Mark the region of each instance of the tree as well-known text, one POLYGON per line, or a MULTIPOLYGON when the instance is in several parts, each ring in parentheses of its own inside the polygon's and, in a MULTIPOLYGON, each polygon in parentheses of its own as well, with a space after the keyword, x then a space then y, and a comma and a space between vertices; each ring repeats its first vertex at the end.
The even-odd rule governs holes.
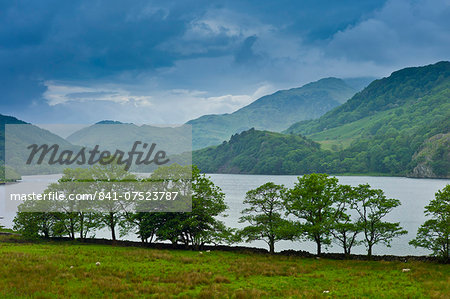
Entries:
POLYGON ((244 216, 240 217, 240 222, 247 222, 251 224, 238 233, 248 241, 263 240, 269 245, 270 253, 274 253, 274 243, 280 240, 291 239, 288 228, 290 223, 289 221, 282 218, 282 214, 285 210, 283 200, 287 189, 282 185, 277 185, 272 182, 268 182, 268 183, 247 192, 246 197, 243 203, 249 206, 241 212, 244 216))
POLYGON ((225 195, 219 187, 215 186, 213 182, 203 174, 195 167, 192 168, 192 212, 190 212, 184 220, 182 225, 183 229, 181 236, 182 241, 186 244, 191 244, 197 247, 201 246, 207 243, 214 243, 214 237, 219 229, 223 229, 225 227, 222 222, 216 219, 215 217, 220 215, 225 216, 224 211, 228 208, 224 201, 225 195))
POLYGON ((371 189, 369 184, 360 184, 359 186, 354 188, 354 192, 355 200, 353 204, 353 207, 357 212, 359 216, 358 223, 364 236, 363 241, 368 251, 368 258, 370 259, 372 255, 372 250, 374 245, 380 243, 384 244, 389 247, 392 240, 394 238, 407 233, 407 231, 401 228, 399 222, 394 223, 383 221, 382 218, 386 216, 393 209, 401 204, 399 200, 387 198, 386 197, 381 189, 371 189))
POLYGON ((187 247, 190 241, 183 237, 185 226, 184 224, 189 215, 188 213, 176 212, 164 212, 159 214, 160 220, 156 233, 157 239, 162 241, 169 240, 173 244, 177 244, 182 241, 187 247))
POLYGON ((96 165, 89 170, 89 178, 92 182, 85 187, 89 190, 95 190, 100 194, 102 194, 106 197, 102 200, 97 200, 97 208, 99 211, 99 221, 110 230, 112 240, 116 241, 116 228, 119 223, 125 219, 126 206, 134 203, 123 200, 126 193, 132 192, 137 182, 137 177, 126 170, 125 171, 124 166, 113 162, 102 166, 96 165), (116 193, 118 198, 122 198, 122 200, 111 200, 110 196, 116 193))
POLYGON ((163 218, 160 216, 164 213, 152 212, 137 212, 133 213, 126 213, 126 219, 120 223, 122 231, 122 236, 130 231, 135 230, 134 231, 142 242, 143 243, 152 243, 162 220, 163 218))
POLYGON ((115 200, 111 198, 113 193, 123 197, 123 192, 131 192, 137 182, 136 177, 114 162, 108 165, 96 166, 89 169, 65 169, 62 178, 58 182, 49 185, 43 194, 57 193, 65 196, 66 200, 56 201, 51 200, 33 201, 24 202, 19 207, 19 211, 14 220, 16 228, 31 237, 37 237, 42 235, 46 237, 67 235, 74 240, 78 231, 80 239, 85 239, 90 231, 107 226, 111 231, 112 240, 116 240, 116 226, 124 219, 124 213, 127 203, 122 200, 115 200), (69 197, 73 195, 92 195, 99 193, 95 201, 74 200, 69 197), (105 199, 100 200, 101 193, 105 199))
POLYGON ((360 243, 356 238, 361 231, 361 229, 356 220, 352 220, 352 215, 349 214, 349 210, 354 203, 353 188, 347 185, 343 185, 339 187, 341 190, 341 195, 340 199, 337 204, 337 209, 338 213, 331 231, 332 236, 333 235, 335 243, 342 247, 346 256, 350 255, 352 247, 360 243))
POLYGON ((435 195, 435 199, 430 201, 429 205, 425 206, 425 215, 433 217, 426 221, 418 230, 416 238, 408 242, 415 247, 422 247, 431 250, 433 255, 441 257, 445 263, 449 261, 450 231, 450 185, 447 185, 443 190, 439 190, 435 195))
POLYGON ((339 213, 336 207, 336 203, 341 199, 341 191, 338 187, 338 180, 325 174, 319 174, 313 173, 299 178, 293 189, 289 189, 285 202, 288 215, 293 215, 300 220, 296 224, 300 229, 299 233, 304 234, 306 238, 314 241, 317 245, 317 255, 321 254, 323 244, 328 246, 331 242, 330 233, 336 218, 339 213))
POLYGON ((33 209, 37 202, 31 201, 26 201, 18 206, 18 211, 13 221, 14 224, 13 229, 21 233, 25 237, 31 239, 35 239, 41 237, 48 238, 55 235, 54 230, 54 226, 56 219, 54 213, 46 212, 28 212, 33 209))
POLYGON ((175 163, 170 165, 157 168, 149 178, 141 179, 137 185, 136 191, 146 194, 149 192, 177 192, 177 201, 147 201, 149 200, 138 201, 134 206, 134 211, 125 210, 124 217, 119 223, 121 235, 124 235, 131 231, 137 234, 143 243, 151 243, 154 239, 165 240, 169 240, 173 243, 178 243, 181 230, 180 223, 184 221, 186 217, 185 213, 174 212, 191 208, 192 186, 192 166, 188 165, 182 166, 175 163))
MULTIPOLYGON (((173 164, 165 167, 161 167, 152 175, 152 179, 160 181, 160 187, 169 190, 174 187, 178 190, 183 190, 181 195, 189 195, 192 199, 192 208, 191 212, 163 212, 158 215, 156 233, 158 240, 169 240, 174 244, 181 242, 187 246, 191 245, 197 248, 207 243, 214 243, 228 239, 231 240, 231 230, 225 227, 224 223, 215 218, 220 215, 225 216, 224 211, 228 208, 224 201, 224 194, 219 187, 215 186, 213 182, 198 170, 198 168, 189 166, 189 171, 192 171, 192 176, 187 180, 183 174, 185 171, 182 166, 173 164)), ((153 231, 152 227, 140 227, 141 231, 153 231)), ((153 226, 154 222, 148 225, 153 226)))
MULTIPOLYGON (((95 211, 95 206, 90 202, 75 200, 66 200, 60 201, 52 202, 49 210, 55 211, 54 215, 57 220, 55 224, 61 232, 65 232, 71 239, 75 239, 77 233, 80 239, 85 239, 92 230, 101 227, 100 218, 100 214, 95 211)), ((63 176, 59 179, 57 183, 50 184, 43 194, 52 192, 65 195, 67 199, 70 195, 95 193, 91 188, 92 170, 79 168, 73 169, 68 168, 63 171, 63 176)))

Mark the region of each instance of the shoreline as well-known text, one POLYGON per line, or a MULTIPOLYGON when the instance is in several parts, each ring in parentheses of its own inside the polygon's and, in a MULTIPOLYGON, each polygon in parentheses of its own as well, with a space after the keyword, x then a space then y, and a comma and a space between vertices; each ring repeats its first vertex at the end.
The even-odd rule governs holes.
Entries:
MULTIPOLYGON (((191 245, 187 246, 183 244, 157 243, 144 243, 136 241, 114 240, 107 239, 89 238, 84 240, 78 239, 71 239, 67 237, 53 237, 46 239, 44 238, 36 240, 17 239, 5 240, 0 239, 0 243, 4 242, 11 243, 59 243, 77 245, 107 245, 115 247, 128 247, 143 248, 163 250, 171 250, 194 251, 202 252, 205 251, 217 251, 249 253, 256 254, 271 255, 267 249, 247 246, 217 245, 204 245, 197 247, 191 245)), ((347 256, 342 253, 329 252, 323 253, 319 256, 310 252, 301 250, 293 250, 291 249, 273 253, 273 255, 293 257, 322 259, 341 260, 376 261, 395 261, 407 263, 411 261, 430 262, 443 262, 438 257, 421 255, 422 256, 408 255, 403 256, 393 255, 372 255, 370 260, 367 255, 357 254, 351 254, 347 256)), ((4 233, 0 233, 2 235, 18 236, 21 234, 4 233)))
MULTIPOLYGON (((400 178, 415 179, 438 180, 450 180, 450 177, 415 177, 400 175, 389 174, 377 173, 359 173, 361 174, 353 173, 336 173, 338 174, 330 173, 326 173, 330 176, 337 176, 360 177, 383 177, 400 178)), ((244 173, 233 173, 211 172, 201 172, 202 174, 209 175, 243 175, 266 176, 302 176, 306 174, 266 174, 244 173)))

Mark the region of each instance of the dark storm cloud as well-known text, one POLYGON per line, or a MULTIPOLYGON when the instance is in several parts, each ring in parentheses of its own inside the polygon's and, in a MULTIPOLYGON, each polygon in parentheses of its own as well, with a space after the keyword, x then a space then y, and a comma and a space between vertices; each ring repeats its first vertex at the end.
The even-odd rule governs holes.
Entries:
POLYGON ((376 12, 369 18, 347 28, 335 34, 327 50, 328 55, 350 59, 357 61, 372 61, 380 65, 392 65, 399 66, 433 63, 439 60, 450 58, 450 1, 422 0, 413 1, 403 0, 390 1, 381 9, 376 12))
POLYGON ((300 1, 282 0, 276 1, 236 1, 231 5, 236 9, 249 12, 256 17, 279 28, 286 33, 299 35, 300 34, 306 39, 313 41, 330 38, 336 31, 344 29, 350 24, 354 24, 366 15, 370 15, 373 11, 382 7, 386 1, 384 0, 366 0, 362 1, 348 0, 333 1, 327 0, 304 0, 300 1))
POLYGON ((258 55, 254 53, 254 52, 252 48, 254 44, 257 40, 257 36, 251 36, 247 38, 246 38, 235 54, 235 62, 240 63, 245 63, 254 62, 258 59, 258 55))
MULTIPOLYGON (((348 77, 385 75, 401 66, 422 64, 447 58, 450 52, 449 31, 449 4, 447 0, 331 1, 322 0, 236 1, 121 1, 103 0, 61 1, 0 1, 0 112, 26 117, 28 121, 50 120, 57 113, 60 120, 83 119, 90 120, 101 115, 92 113, 94 108, 118 120, 142 113, 141 118, 159 108, 164 114, 175 106, 197 105, 194 112, 182 108, 176 116, 176 120, 184 121, 204 113, 230 112, 252 99, 257 90, 268 90, 297 86, 323 77, 336 76, 348 77), (187 90, 183 95, 172 90, 187 90)), ((160 114, 161 121, 168 121, 160 114)))
POLYGON ((180 15, 174 10, 169 13, 165 8, 152 7, 146 2, 135 2, 133 7, 124 6, 124 2, 112 1, 58 1, 47 3, 40 1, 21 2, 17 1, 1 9, 0 24, 1 31, 0 38, 2 47, 1 58, 2 65, 14 73, 32 73, 43 76, 54 76, 63 79, 78 77, 85 77, 89 78, 109 74, 116 71, 153 68, 172 64, 173 57, 155 47, 166 40, 183 33, 185 25, 180 15))
MULTIPOLYGON (((169 3, 161 1, 55 1, 44 0, 40 1, 3 1, 0 5, 0 62, 3 70, 7 70, 10 75, 25 74, 48 79, 92 78, 109 75, 116 71, 149 69, 172 65, 174 61, 189 55, 184 53, 177 53, 157 46, 172 41, 175 45, 192 23, 200 19, 210 8, 236 10, 250 16, 255 15, 276 25, 288 24, 287 30, 294 31, 304 29, 334 32, 336 20, 346 24, 359 18, 362 9, 373 8, 377 5, 357 4, 353 3, 349 12, 338 13, 349 9, 333 1, 327 4, 323 1, 257 1, 231 1, 224 5, 212 4, 208 1, 186 1, 169 3), (326 11, 337 11, 330 15, 326 11)), ((235 41, 224 32, 205 39, 198 39, 190 44, 184 43, 186 47, 202 47, 215 46, 210 51, 220 53, 217 49, 221 46, 228 51, 234 48, 226 47, 235 41)), ((204 55, 211 55, 208 51, 204 51, 204 55)))

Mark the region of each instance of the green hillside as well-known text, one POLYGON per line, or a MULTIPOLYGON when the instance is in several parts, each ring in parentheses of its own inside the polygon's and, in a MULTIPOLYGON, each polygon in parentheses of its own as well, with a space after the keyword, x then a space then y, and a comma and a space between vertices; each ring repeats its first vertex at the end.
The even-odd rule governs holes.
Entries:
POLYGON ((441 147, 441 155, 428 155, 426 160, 414 159, 426 144, 427 140, 431 140, 440 134, 447 134, 450 130, 450 62, 440 62, 435 64, 422 67, 408 68, 395 72, 390 76, 374 82, 343 105, 332 110, 317 120, 305 121, 294 124, 285 132, 305 135, 322 144, 323 148, 338 150, 344 149, 343 153, 348 157, 348 163, 363 165, 375 172, 409 175, 419 177, 450 177, 449 159, 449 147, 441 147))
POLYGON ((212 115, 206 115, 194 120, 189 121, 193 129, 193 148, 197 149, 212 145, 216 145, 228 139, 234 134, 246 130, 253 127, 260 130, 281 131, 296 121, 317 118, 333 108, 343 103, 353 95, 356 91, 355 89, 346 84, 343 80, 335 78, 326 78, 318 81, 307 84, 299 88, 279 91, 273 94, 262 97, 250 104, 230 114, 212 115))
MULTIPOLYGON (((450 62, 440 62, 435 64, 422 67, 415 67, 407 68, 394 72, 389 77, 373 81, 370 85, 342 105, 330 111, 321 117, 315 120, 303 121, 296 123, 287 129, 285 133, 298 133, 309 135, 328 130, 372 116, 384 111, 394 110, 398 108, 417 108, 428 105, 430 96, 443 92, 441 96, 447 96, 450 78, 450 62)), ((441 99, 433 99, 439 101, 438 106, 442 102, 441 99)), ((399 115, 403 111, 399 109, 399 115)))
POLYGON ((438 134, 426 140, 419 149, 413 156, 413 163, 415 166, 410 176, 417 177, 449 177, 450 163, 450 132, 445 134, 438 134))
POLYGON ((199 150, 193 152, 193 160, 194 164, 198 165, 202 172, 237 173, 262 174, 288 174, 307 173, 312 172, 320 166, 320 159, 318 159, 322 154, 327 153, 322 151, 319 144, 300 136, 292 135, 288 135, 266 131, 260 131, 253 129, 237 134, 233 135, 228 142, 224 142, 218 146, 214 146, 199 150))
MULTIPOLYGON (((208 171, 289 174, 294 170, 298 174, 310 172, 347 173, 372 173, 420 177, 450 177, 450 160, 448 136, 450 129, 450 62, 441 62, 430 66, 404 69, 393 73, 390 77, 375 81, 344 104, 332 110, 316 120, 304 121, 291 126, 286 132, 291 134, 291 138, 301 138, 298 134, 303 135, 321 145, 321 149, 304 156, 300 160, 292 158, 295 146, 291 139, 284 139, 290 144, 283 147, 287 150, 281 156, 275 153, 270 159, 276 159, 278 164, 272 162, 272 170, 267 166, 263 168, 258 167, 268 163, 269 157, 258 156, 258 160, 253 160, 254 167, 250 170, 239 163, 233 162, 234 168, 230 168, 229 163, 237 158, 229 158, 225 161, 215 158, 220 155, 221 147, 211 148, 197 152, 194 156, 194 162, 198 161, 199 167, 208 171), (308 160, 309 167, 303 167, 304 159, 308 160)), ((251 147, 246 144, 274 142, 255 137, 255 140, 242 140, 243 146, 251 147)), ((239 155, 239 161, 249 160, 252 156, 251 152, 243 151, 239 155)), ((231 141, 221 146, 230 146, 231 141)), ((234 150, 227 155, 233 155, 234 150)), ((278 139, 283 138, 279 134, 278 139)))
MULTIPOLYGON (((7 116, 0 114, 0 183, 4 182, 6 178, 5 177, 5 167, 4 163, 5 157, 5 125, 8 124, 26 124, 26 123, 14 117, 8 116, 7 116)), ((8 180, 15 180, 20 179, 20 175, 10 168, 7 169, 8 175, 8 180)))
POLYGON ((61 148, 68 149, 72 149, 75 151, 79 148, 72 145, 64 139, 46 130, 20 120, 14 117, 2 115, 0 113, 0 159, 2 167, 0 169, 2 181, 4 178, 3 166, 5 161, 9 167, 8 177, 17 177, 16 172, 21 175, 33 174, 56 173, 62 170, 63 166, 55 165, 50 166, 45 163, 39 166, 24 165, 30 153, 30 149, 26 148, 32 144, 39 144, 37 145, 47 144, 50 146, 57 143, 61 148), (5 135, 5 126, 9 124, 16 125, 21 125, 20 127, 16 126, 9 127, 7 135, 6 137, 5 135), (5 157, 5 136, 7 139, 7 146, 9 154, 5 157))
POLYGON ((5 152, 4 148, 5 136, 5 125, 8 124, 26 124, 26 122, 20 120, 14 117, 0 114, 0 161, 4 161, 5 159, 5 152))

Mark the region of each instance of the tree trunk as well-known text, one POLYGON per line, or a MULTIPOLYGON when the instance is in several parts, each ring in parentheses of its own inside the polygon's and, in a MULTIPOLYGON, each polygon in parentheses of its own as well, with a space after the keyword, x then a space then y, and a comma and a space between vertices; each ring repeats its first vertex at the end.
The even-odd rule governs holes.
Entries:
POLYGON ((371 243, 368 247, 368 259, 371 260, 372 256, 372 247, 371 243))
POLYGON ((84 213, 81 212, 80 215, 80 239, 83 240, 84 238, 84 213))
POLYGON ((75 238, 75 226, 74 221, 72 216, 71 215, 70 222, 70 237, 73 241, 75 238))
POLYGON ((273 254, 274 252, 274 241, 270 241, 269 248, 270 246, 270 253, 273 254))
POLYGON ((317 245, 317 256, 320 256, 321 254, 321 243, 320 239, 316 241, 317 245))
MULTIPOLYGON (((446 262, 448 263, 450 259, 450 240, 447 234, 446 242, 447 240, 446 245, 446 262)), ((444 255, 445 257, 445 254, 444 255)))
POLYGON ((344 255, 347 256, 350 254, 350 246, 348 246, 347 236, 346 232, 344 232, 343 237, 343 241, 344 255))
POLYGON ((116 241, 116 238, 115 229, 114 225, 111 225, 112 240, 115 241, 116 241))
POLYGON ((115 225, 114 218, 114 212, 109 212, 109 214, 108 225, 111 231, 112 240, 115 241, 116 241, 115 225))
POLYGON ((116 241, 115 227, 114 218, 114 214, 112 213, 110 213, 110 216, 109 223, 112 236, 112 240, 115 241, 116 241))

